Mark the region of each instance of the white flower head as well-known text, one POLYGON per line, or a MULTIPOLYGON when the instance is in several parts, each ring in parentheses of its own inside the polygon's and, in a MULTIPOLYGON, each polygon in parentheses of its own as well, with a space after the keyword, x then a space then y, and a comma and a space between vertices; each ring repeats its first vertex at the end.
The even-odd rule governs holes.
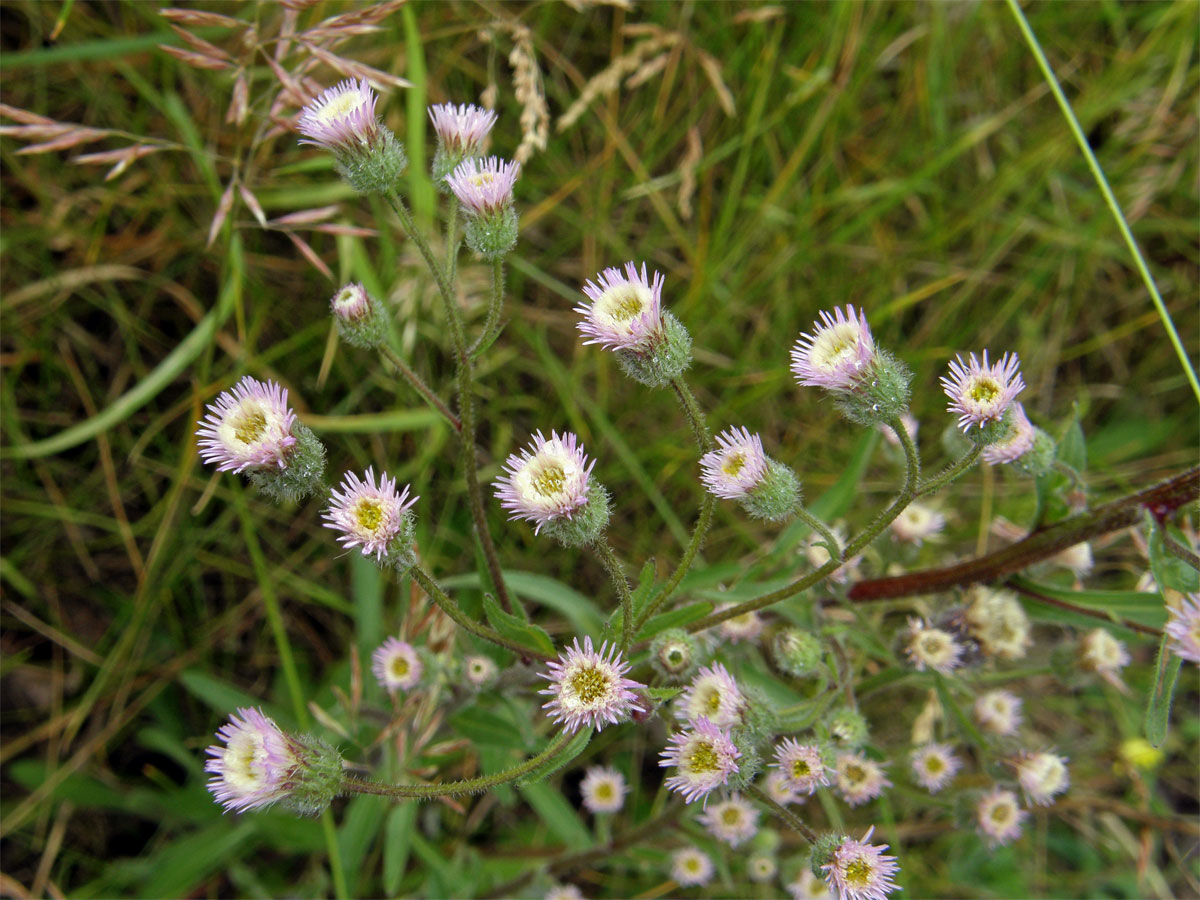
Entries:
POLYGON ((883 853, 889 845, 875 845, 867 843, 874 831, 871 827, 860 842, 845 838, 834 852, 831 862, 824 866, 828 885, 838 900, 886 900, 887 895, 899 889, 893 879, 899 868, 894 857, 883 853))
POLYGON ((676 716, 682 720, 693 721, 703 717, 719 728, 727 728, 739 721, 746 701, 733 678, 721 663, 715 663, 709 667, 702 667, 683 693, 676 701, 676 716))
POLYGON ((688 847, 675 851, 672 855, 671 876, 680 887, 700 886, 708 883, 712 878, 714 867, 710 858, 704 853, 695 847, 688 847))
POLYGON ((757 808, 743 799, 739 795, 735 794, 722 802, 708 806, 700 816, 699 820, 713 836, 736 848, 757 834, 759 812, 757 808))
POLYGON ((964 648, 951 633, 939 628, 930 627, 920 619, 909 619, 910 626, 906 652, 917 671, 923 671, 927 668, 945 675, 961 665, 964 648))
POLYGON ((615 813, 623 807, 625 794, 629 791, 623 775, 612 767, 590 766, 587 771, 580 785, 583 804, 591 813, 615 813))
POLYGON ((836 788, 850 807, 858 806, 879 796, 884 788, 892 786, 891 782, 886 778, 880 765, 860 754, 854 753, 842 753, 837 757, 835 769, 836 773, 836 788))
POLYGON ((690 723, 690 728, 672 735, 667 748, 662 751, 659 765, 663 767, 675 766, 678 772, 664 781, 667 788, 682 794, 687 804, 708 796, 713 790, 726 784, 730 776, 739 771, 738 760, 741 754, 727 732, 702 717, 690 723))
POLYGON ((991 848, 1007 844, 1019 837, 1022 829, 1022 822, 1029 814, 1020 808, 1017 797, 1012 791, 997 789, 982 797, 976 807, 976 820, 980 832, 991 848))
POLYGON ((374 555, 378 561, 390 554, 392 541, 402 532, 405 515, 420 497, 409 497, 409 485, 397 493, 395 480, 382 473, 377 485, 373 469, 369 467, 362 480, 353 472, 347 473, 340 487, 331 491, 330 505, 324 513, 325 526, 341 533, 337 540, 346 548, 360 547, 363 556, 374 555))
POLYGON ((1047 752, 1023 753, 1016 763, 1017 778, 1029 802, 1043 806, 1053 803, 1053 798, 1067 789, 1069 785, 1069 775, 1066 764, 1066 758, 1047 752))
POLYGON ((945 394, 950 399, 949 411, 959 414, 959 427, 966 433, 972 426, 980 427, 999 420, 1017 395, 1025 386, 1019 370, 1019 359, 1015 353, 1007 354, 990 366, 986 349, 981 363, 973 352, 965 363, 960 356, 949 363, 950 374, 941 379, 945 394))
POLYGON ((1177 606, 1168 606, 1168 621, 1163 631, 1169 639, 1169 649, 1183 659, 1200 665, 1200 595, 1190 594, 1185 598, 1181 598, 1177 606))
POLYGON ((389 691, 410 690, 419 683, 423 670, 423 665, 414 647, 410 644, 390 636, 373 654, 373 671, 380 684, 389 691))
POLYGON ((836 307, 832 315, 826 311, 820 311, 820 320, 813 323, 813 332, 801 334, 791 353, 791 369, 799 384, 807 386, 818 386, 837 391, 847 392, 853 390, 860 375, 876 358, 876 349, 864 312, 855 310, 852 305, 847 305, 844 312, 836 307))
POLYGON ((920 546, 924 540, 929 539, 940 533, 945 526, 945 516, 936 510, 923 504, 914 502, 908 505, 890 525, 894 537, 900 541, 920 546))
POLYGON ((585 284, 582 290, 591 302, 577 307, 573 310, 584 318, 576 325, 586 339, 583 344, 599 344, 607 349, 645 352, 659 339, 663 329, 661 299, 664 276, 656 271, 650 276, 644 262, 639 270, 634 262, 625 263, 624 275, 618 268, 607 268, 585 284))
POLYGON ((776 747, 774 765, 796 794, 812 795, 819 786, 829 785, 828 767, 823 760, 819 748, 816 744, 802 744, 791 737, 781 741, 776 747))
POLYGON ((760 437, 742 428, 729 428, 716 437, 718 449, 706 453, 701 459, 702 479, 710 493, 725 499, 738 499, 744 497, 757 487, 766 473, 767 461, 760 437))
POLYGON ((550 696, 551 700, 543 705, 553 720, 562 723, 565 731, 572 733, 585 724, 600 730, 607 724, 615 724, 628 718, 631 713, 643 709, 634 691, 645 686, 624 676, 630 667, 614 644, 610 649, 603 643, 598 652, 594 648, 590 637, 585 637, 582 648, 575 637, 573 646, 563 652, 557 660, 548 663, 548 673, 538 673, 550 682, 550 686, 538 693, 550 696))
POLYGON ((293 431, 297 415, 287 406, 287 391, 274 382, 260 382, 246 375, 232 390, 221 393, 207 408, 209 414, 200 422, 198 431, 200 454, 205 463, 217 463, 217 470, 240 472, 249 469, 273 467, 286 468, 289 452, 297 441, 293 431))
POLYGON ((984 730, 1000 736, 1010 736, 1015 734, 1022 720, 1021 710, 1022 700, 1013 693, 1003 690, 992 690, 979 696, 974 705, 974 713, 976 720, 984 730))
POLYGON ((510 519, 525 519, 535 523, 535 535, 549 521, 562 517, 569 519, 588 502, 591 472, 596 462, 587 458, 583 446, 572 432, 564 432, 561 436, 553 431, 549 440, 538 431, 530 447, 508 457, 504 465, 504 473, 494 482, 495 494, 501 501, 501 506, 510 513, 510 519))
POLYGON ((962 766, 962 762, 954 753, 949 744, 931 743, 923 746, 914 751, 911 757, 912 769, 918 783, 935 794, 947 786, 962 766))

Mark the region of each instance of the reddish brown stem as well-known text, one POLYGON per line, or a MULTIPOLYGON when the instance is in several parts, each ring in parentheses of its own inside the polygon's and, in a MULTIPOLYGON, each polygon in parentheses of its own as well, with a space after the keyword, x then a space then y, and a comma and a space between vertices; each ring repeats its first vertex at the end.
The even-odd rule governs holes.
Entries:
POLYGON ((994 581, 1022 570, 1063 550, 1089 539, 1138 524, 1147 510, 1160 520, 1187 504, 1200 499, 1200 467, 1195 467, 1154 486, 1034 532, 1022 540, 997 552, 944 568, 921 571, 893 577, 863 580, 853 585, 847 595, 851 602, 864 602, 940 592, 981 582, 994 581))

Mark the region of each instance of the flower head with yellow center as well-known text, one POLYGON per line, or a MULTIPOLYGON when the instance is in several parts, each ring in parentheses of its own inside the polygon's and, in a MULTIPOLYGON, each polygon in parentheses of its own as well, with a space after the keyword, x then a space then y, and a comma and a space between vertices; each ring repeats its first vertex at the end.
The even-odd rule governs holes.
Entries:
POLYGON ((990 847, 995 847, 1007 844, 1019 837, 1022 829, 1022 822, 1029 814, 1020 808, 1017 796, 1010 790, 995 789, 980 799, 976 807, 975 813, 978 829, 990 847))
POLYGON ((411 518, 409 510, 420 497, 409 497, 409 485, 398 493, 396 489, 396 481, 382 473, 377 484, 372 468, 368 468, 362 480, 353 472, 347 473, 340 487, 331 491, 331 502, 324 514, 325 526, 341 533, 338 540, 346 548, 360 547, 364 556, 374 555, 379 562, 392 553, 402 554, 407 548, 393 547, 394 542, 404 529, 406 515, 411 518))
POLYGON ((927 668, 946 675, 961 664, 964 647, 948 632, 939 628, 930 627, 919 619, 910 619, 910 628, 906 652, 917 671, 923 671, 927 668))
POLYGON ((735 794, 726 800, 706 808, 699 818, 700 823, 704 825, 712 835, 732 847, 736 847, 750 839, 757 833, 759 810, 736 794, 735 794))
POLYGON ((894 857, 883 853, 889 845, 875 845, 867 843, 873 834, 873 826, 860 841, 845 838, 834 850, 830 862, 823 867, 827 884, 835 896, 842 900, 885 900, 888 894, 898 889, 893 879, 899 867, 894 857))
POLYGON ((561 517, 569 519, 588 502, 590 474, 595 463, 586 457, 583 446, 572 432, 564 432, 561 436, 554 431, 548 440, 539 431, 529 448, 508 457, 504 465, 505 472, 494 482, 495 494, 512 519, 524 519, 535 522, 535 534, 548 522, 561 517))
POLYGON ((214 776, 208 781, 208 788, 227 811, 241 811, 268 806, 287 796, 292 775, 299 763, 291 742, 275 723, 258 709, 242 707, 216 734, 225 746, 213 745, 206 750, 210 757, 204 768, 214 776))
POLYGON ((1069 775, 1066 764, 1066 758, 1047 752, 1023 753, 1016 763, 1017 778, 1029 802, 1044 806, 1052 803, 1055 796, 1067 790, 1069 783, 1069 775))
POLYGON ((726 731, 703 716, 690 723, 691 727, 672 736, 666 749, 661 752, 660 767, 676 766, 677 773, 665 780, 666 787, 683 795, 687 804, 706 797, 710 792, 727 783, 730 776, 738 772, 741 754, 726 731))
POLYGON ((983 353, 982 363, 972 352, 967 363, 959 356, 949 364, 950 374, 941 379, 944 391, 949 400, 949 411, 959 414, 959 428, 968 433, 972 427, 981 427, 1000 420, 1016 396, 1025 386, 1019 370, 1019 359, 1015 353, 1007 354, 990 366, 986 349, 983 353))
POLYGON ((775 766, 786 781, 797 794, 812 795, 819 786, 829 785, 828 767, 822 758, 819 747, 815 744, 802 744, 791 737, 781 741, 775 750, 775 766))
POLYGON ((304 136, 300 143, 322 146, 336 153, 354 153, 374 146, 381 139, 382 127, 376 114, 376 95, 365 78, 357 83, 350 78, 326 90, 303 109, 297 121, 297 127, 304 136))
POLYGON ((506 161, 494 156, 485 160, 471 157, 462 161, 447 179, 447 184, 467 214, 473 217, 491 218, 512 207, 515 183, 521 172, 521 163, 506 161))
POLYGON ((886 778, 880 765, 864 756, 856 753, 842 753, 836 759, 836 787, 849 806, 858 806, 880 795, 885 787, 891 787, 891 782, 886 778))
POLYGON ((616 267, 607 268, 583 285, 583 292, 591 302, 577 307, 573 310, 584 318, 576 326, 585 337, 584 344, 598 344, 610 350, 648 351, 660 338, 662 333, 661 295, 665 277, 657 271, 650 275, 644 262, 639 270, 634 262, 625 263, 624 274, 616 267))
POLYGON ((709 667, 702 667, 676 703, 675 711, 678 718, 688 721, 695 721, 702 717, 707 719, 714 725, 721 728, 727 728, 738 722, 745 704, 745 700, 734 679, 721 663, 715 663, 709 667))
POLYGON ((213 404, 208 405, 208 414, 201 422, 197 432, 201 458, 207 463, 216 463, 218 471, 240 471, 275 466, 281 469, 286 468, 290 450, 296 444, 296 415, 287 405, 287 391, 274 382, 263 383, 247 376, 229 391, 221 393, 213 404))
POLYGON ((423 670, 423 665, 414 647, 408 643, 390 636, 374 653, 372 659, 372 669, 382 687, 391 692, 400 690, 409 691, 419 683, 423 670))
POLYGON ((1022 700, 1013 693, 1003 690, 993 690, 979 696, 974 705, 974 713, 976 720, 984 730, 1000 736, 1010 736, 1015 734, 1022 720, 1021 712, 1022 700))
POLYGON ((791 369, 799 384, 806 386, 817 386, 836 391, 847 392, 854 390, 859 378, 877 358, 875 344, 863 311, 856 311, 852 305, 847 305, 844 312, 836 307, 832 315, 827 311, 820 311, 820 320, 814 322, 812 332, 802 334, 791 351, 791 369))
POLYGON ((580 790, 583 804, 591 813, 615 813, 623 807, 625 795, 629 790, 623 775, 614 768, 598 766, 590 766, 587 771, 580 785, 580 790))
POLYGON ((711 879, 714 871, 714 866, 711 860, 705 853, 694 847, 689 847, 678 850, 672 854, 671 876, 679 886, 684 887, 705 885, 711 879))
POLYGON ((573 645, 548 665, 548 673, 540 673, 551 685, 538 693, 552 697, 543 707, 555 722, 562 722, 565 732, 572 733, 585 724, 600 730, 607 724, 616 724, 642 708, 634 691, 645 686, 624 676, 630 667, 615 646, 609 648, 603 643, 597 653, 590 638, 585 636, 582 648, 577 637, 573 645))
POLYGON ((767 461, 760 437, 744 428, 733 427, 717 436, 718 449, 704 454, 700 461, 702 472, 701 478, 710 493, 718 497, 735 500, 746 496, 758 486, 766 471, 767 461))
POLYGON ((911 766, 917 782, 932 793, 936 793, 945 787, 962 767, 962 763, 948 744, 932 743, 923 746, 914 751, 911 757, 911 766))

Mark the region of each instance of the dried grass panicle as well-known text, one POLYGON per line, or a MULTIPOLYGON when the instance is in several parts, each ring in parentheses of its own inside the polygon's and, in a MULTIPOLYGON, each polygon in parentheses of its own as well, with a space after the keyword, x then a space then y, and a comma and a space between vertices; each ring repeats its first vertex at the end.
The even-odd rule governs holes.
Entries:
MULTIPOLYGON (((631 82, 635 80, 640 84, 645 78, 639 79, 640 70, 650 65, 651 58, 680 43, 681 36, 674 32, 658 32, 637 43, 626 53, 614 60, 603 70, 588 81, 578 97, 558 120, 557 130, 561 132, 572 127, 598 97, 613 93, 620 85, 624 78, 632 73, 631 82)), ((667 61, 665 55, 661 63, 667 61)))
POLYGON ((687 131, 687 148, 679 163, 680 181, 677 204, 681 217, 685 220, 690 220, 693 211, 692 202, 696 187, 696 173, 702 157, 702 146, 699 128, 694 126, 687 131))
POLYGON ((530 30, 525 26, 514 23, 507 23, 503 26, 513 35, 514 45, 508 59, 513 71, 515 97, 522 107, 520 122, 522 130, 522 139, 514 154, 515 161, 524 164, 531 158, 534 152, 544 150, 548 142, 550 117, 540 71, 535 54, 530 30))

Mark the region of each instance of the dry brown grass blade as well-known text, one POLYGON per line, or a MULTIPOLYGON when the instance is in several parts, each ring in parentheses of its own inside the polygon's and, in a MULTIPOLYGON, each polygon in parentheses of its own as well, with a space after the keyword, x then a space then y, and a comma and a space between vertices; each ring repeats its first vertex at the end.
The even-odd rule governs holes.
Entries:
POLYGON ((16 107, 6 104, 0 102, 0 114, 26 124, 36 125, 40 124, 44 125, 57 124, 53 119, 16 107))
MULTIPOLYGON (((634 45, 629 51, 611 62, 607 67, 588 81, 579 96, 559 119, 556 127, 560 133, 574 125, 598 97, 611 94, 619 88, 623 79, 632 73, 634 78, 641 74, 640 70, 647 65, 647 60, 679 43, 680 35, 668 32, 659 32, 652 35, 634 45)), ((667 62, 665 54, 659 67, 667 62)))
POLYGON ((247 26, 247 22, 217 13, 202 10, 175 8, 160 9, 158 14, 172 22, 201 27, 215 27, 242 28, 247 26))
POLYGON ((16 151, 16 155, 30 155, 56 151, 66 149, 99 140, 110 136, 109 132, 101 130, 77 127, 62 136, 46 142, 27 146, 16 151))
POLYGON ((703 71, 717 95, 719 102, 727 116, 733 117, 736 113, 736 107, 734 99, 722 76, 720 63, 712 55, 700 50, 696 50, 698 60, 703 71))
POLYGON ((230 55, 223 49, 195 35, 189 31, 171 23, 169 27, 190 47, 199 54, 222 60, 231 60, 230 55))
POLYGON ((220 70, 231 68, 231 64, 223 60, 169 45, 159 44, 159 49, 187 64, 201 69, 220 70))
POLYGON ((687 149, 680 161, 679 168, 681 180, 678 195, 677 205, 681 216, 684 220, 690 220, 692 213, 692 200, 696 187, 696 171, 702 156, 702 147, 699 129, 693 125, 687 132, 687 149))
POLYGON ((333 274, 328 266, 316 253, 309 244, 292 232, 288 231, 284 232, 296 247, 309 262, 330 280, 334 280, 333 274))
POLYGON ((365 65, 346 59, 331 52, 304 38, 298 38, 313 56, 336 71, 351 78, 362 79, 381 85, 390 85, 394 87, 406 87, 411 86, 411 82, 399 77, 365 65))
POLYGON ((207 238, 206 247, 211 247, 222 227, 231 210, 233 202, 233 191, 234 185, 232 180, 223 192, 214 215, 207 238))
POLYGON ((341 207, 336 204, 322 207, 298 211, 270 220, 269 225, 283 227, 310 224, 325 221, 341 212, 341 207))
POLYGON ((249 209, 261 226, 265 228, 267 225, 267 218, 259 202, 253 193, 243 184, 239 183, 238 186, 239 193, 243 201, 249 209))
POLYGON ((244 69, 239 71, 235 80, 230 104, 225 117, 226 124, 241 125, 245 120, 249 108, 248 83, 244 69))

